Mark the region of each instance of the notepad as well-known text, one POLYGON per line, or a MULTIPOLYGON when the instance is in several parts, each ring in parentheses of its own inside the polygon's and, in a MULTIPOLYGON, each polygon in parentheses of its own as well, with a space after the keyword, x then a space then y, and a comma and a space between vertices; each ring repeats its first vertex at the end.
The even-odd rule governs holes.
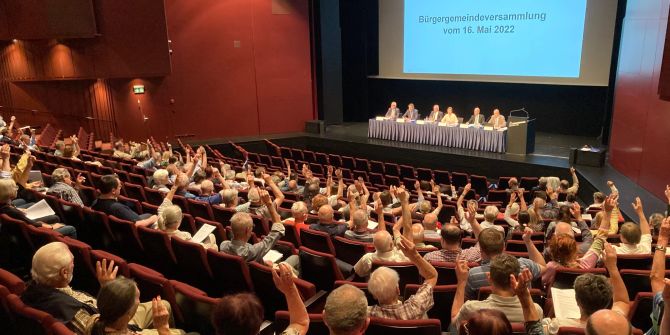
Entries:
POLYGON ((270 249, 263 257, 263 261, 269 261, 273 263, 275 263, 280 260, 283 256, 283 254, 277 251, 270 249))
POLYGON ((43 199, 31 206, 26 210, 25 214, 29 219, 34 220, 48 216, 55 215, 55 212, 51 209, 46 200, 43 199))
POLYGON ((207 224, 203 224, 203 225, 196 233, 192 238, 192 241, 198 243, 202 243, 216 228, 216 226, 211 225, 207 224))
POLYGON ((563 319, 567 318, 574 319, 580 319, 581 315, 580 310, 576 302, 575 293, 575 289, 563 289, 551 288, 552 298, 554 309, 555 314, 556 318, 563 319))
POLYGON ((379 223, 374 221, 368 220, 368 229, 372 229, 373 230, 377 228, 379 224, 379 223))
POLYGON ((382 116, 378 116, 376 117, 375 118, 376 121, 382 121, 386 119, 382 116))

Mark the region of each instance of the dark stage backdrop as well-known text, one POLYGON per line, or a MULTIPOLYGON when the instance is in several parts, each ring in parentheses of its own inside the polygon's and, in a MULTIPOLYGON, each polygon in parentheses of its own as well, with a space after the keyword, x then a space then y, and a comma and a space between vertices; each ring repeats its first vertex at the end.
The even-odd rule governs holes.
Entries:
MULTIPOLYGON (((436 103, 444 109, 446 104, 453 106, 459 116, 465 117, 471 113, 474 106, 479 105, 488 117, 493 107, 497 105, 506 116, 509 110, 524 107, 537 121, 537 131, 596 137, 600 135, 603 125, 606 127, 603 141, 607 141, 611 111, 612 91, 613 83, 606 87, 497 83, 383 79, 370 77, 378 74, 378 38, 379 32, 378 1, 340 0, 340 15, 342 44, 343 117, 345 122, 364 121, 373 116, 384 112, 391 100, 397 100, 403 112, 408 102, 414 102, 423 114, 436 103)), ((614 59, 617 60, 618 38, 614 46, 614 59)), ((625 0, 618 0, 620 8, 625 8, 625 0)), ((402 44, 392 52, 402 52, 402 44)), ((623 15, 621 9, 617 19, 621 20, 623 15)), ((620 28, 618 21, 616 37, 620 28)))

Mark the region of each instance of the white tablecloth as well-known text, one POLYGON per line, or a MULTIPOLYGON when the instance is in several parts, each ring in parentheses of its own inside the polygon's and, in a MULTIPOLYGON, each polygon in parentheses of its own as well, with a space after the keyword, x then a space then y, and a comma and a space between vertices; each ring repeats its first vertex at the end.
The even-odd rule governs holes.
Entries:
POLYGON ((440 126, 436 123, 417 124, 412 122, 401 123, 389 120, 383 120, 369 119, 368 137, 389 140, 458 148, 503 153, 506 151, 506 130, 501 131, 497 130, 485 130, 482 128, 470 128, 450 127, 440 126))

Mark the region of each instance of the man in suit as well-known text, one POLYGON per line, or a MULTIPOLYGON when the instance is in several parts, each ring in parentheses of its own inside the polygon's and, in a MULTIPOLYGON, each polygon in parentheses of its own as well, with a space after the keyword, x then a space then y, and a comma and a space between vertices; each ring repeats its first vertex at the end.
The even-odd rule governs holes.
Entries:
POLYGON ((480 109, 479 107, 475 107, 473 111, 473 114, 466 124, 478 126, 483 126, 484 122, 485 123, 485 116, 480 114, 480 109))
POLYGON ((438 106, 437 104, 433 106, 433 109, 430 114, 426 119, 426 121, 431 122, 438 122, 442 119, 443 115, 444 114, 440 111, 439 104, 438 106))
POLYGON ((393 103, 392 101, 389 109, 388 109, 386 115, 385 113, 385 118, 394 120, 399 117, 400 113, 400 111, 397 107, 397 104, 394 100, 393 103))
POLYGON ((404 113, 403 118, 406 120, 414 120, 418 119, 419 115, 418 110, 416 110, 414 105, 413 103, 409 103, 407 111, 404 113))
POLYGON ((502 114, 501 116, 499 109, 497 109, 497 108, 493 110, 493 114, 490 119, 488 123, 492 125, 494 129, 498 129, 502 128, 506 126, 505 118, 502 114))

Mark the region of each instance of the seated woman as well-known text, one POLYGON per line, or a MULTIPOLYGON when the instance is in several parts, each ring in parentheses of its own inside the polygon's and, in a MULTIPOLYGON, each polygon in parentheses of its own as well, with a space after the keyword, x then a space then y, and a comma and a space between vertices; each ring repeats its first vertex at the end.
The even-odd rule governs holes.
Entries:
POLYGON ((102 286, 97 297, 97 305, 100 314, 93 318, 87 327, 86 335, 96 335, 119 334, 127 335, 142 334, 156 334, 161 335, 184 334, 184 330, 171 329, 169 324, 170 316, 169 306, 158 297, 154 298, 151 303, 140 304, 140 292, 134 281, 120 276, 102 286), (151 326, 154 329, 143 329, 151 326))
MULTIPOLYGON (((170 238, 175 237, 189 241, 193 238, 190 233, 178 230, 179 227, 183 218, 182 209, 178 206, 173 204, 172 200, 178 188, 178 185, 173 185, 161 204, 158 209, 158 229, 165 231, 170 238)), ((199 242, 204 248, 209 249, 218 250, 218 246, 215 238, 213 234, 210 234, 203 242, 199 242)))
POLYGON ((77 239, 76 229, 74 227, 60 223, 46 223, 45 221, 53 222, 58 220, 58 216, 50 216, 33 220, 27 217, 23 210, 15 208, 12 204, 12 200, 16 199, 18 187, 13 179, 0 179, 0 214, 5 214, 14 219, 19 220, 36 227, 55 230, 61 234, 77 239))
POLYGON ((549 242, 548 247, 552 261, 547 263, 547 271, 543 274, 542 279, 543 285, 551 285, 554 280, 557 268, 562 267, 584 269, 590 269, 595 267, 603 248, 607 234, 597 234, 592 245, 585 255, 579 258, 577 254, 577 244, 573 235, 565 233, 560 233, 554 235, 549 242))

